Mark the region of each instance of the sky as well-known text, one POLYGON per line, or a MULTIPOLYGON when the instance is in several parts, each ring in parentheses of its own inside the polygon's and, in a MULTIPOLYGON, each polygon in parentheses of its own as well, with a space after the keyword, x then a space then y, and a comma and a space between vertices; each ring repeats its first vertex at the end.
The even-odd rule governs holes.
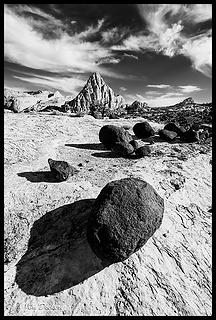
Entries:
POLYGON ((212 102, 212 4, 4 4, 4 87, 20 90, 49 90, 53 92, 58 91, 65 96, 75 97, 81 90, 92 73, 99 72, 107 84, 118 94, 122 95, 127 103, 131 103, 136 100, 147 103, 152 107, 172 105, 181 101, 188 97, 192 97, 197 103, 212 102))

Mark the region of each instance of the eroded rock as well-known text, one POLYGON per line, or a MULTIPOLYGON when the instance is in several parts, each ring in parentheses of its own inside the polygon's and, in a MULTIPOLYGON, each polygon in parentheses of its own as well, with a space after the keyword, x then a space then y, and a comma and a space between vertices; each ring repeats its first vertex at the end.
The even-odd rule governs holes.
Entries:
POLYGON ((65 181, 71 176, 77 173, 78 173, 78 171, 77 169, 73 167, 65 161, 51 160, 53 159, 49 158, 48 161, 50 168, 50 169, 54 176, 56 180, 60 182, 65 181))
POLYGON ((132 139, 132 138, 128 131, 124 130, 123 128, 112 125, 104 125, 100 130, 99 135, 99 139, 102 144, 109 149, 110 149, 118 142, 125 142, 129 143, 132 139))

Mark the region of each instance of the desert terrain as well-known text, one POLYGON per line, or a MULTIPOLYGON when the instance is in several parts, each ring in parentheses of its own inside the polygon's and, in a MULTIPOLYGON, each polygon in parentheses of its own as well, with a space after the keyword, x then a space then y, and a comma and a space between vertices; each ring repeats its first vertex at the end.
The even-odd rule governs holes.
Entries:
MULTIPOLYGON (((138 159, 128 159, 120 157, 105 149, 99 140, 98 135, 100 128, 107 123, 119 126, 129 125, 131 135, 134 124, 143 118, 125 119, 96 119, 88 114, 83 117, 34 113, 18 113, 5 112, 4 117, 5 150, 4 155, 5 164, 4 193, 5 211, 4 215, 5 243, 5 266, 4 270, 5 288, 5 315, 21 316, 34 315, 75 316, 118 316, 210 316, 212 307, 211 296, 212 275, 211 271, 212 259, 211 225, 212 205, 212 158, 211 143, 179 143, 157 142, 151 146, 152 155, 138 159), (104 266, 92 251, 86 239, 86 223, 94 200, 108 182, 131 176, 140 177, 152 185, 165 202, 165 209, 162 225, 141 249, 122 262, 104 266), (53 181, 49 174, 48 158, 66 161, 80 171, 67 181, 59 183, 53 181)), ((163 124, 149 122, 155 130, 161 129, 163 124)), ((138 139, 140 146, 148 143, 138 139)))

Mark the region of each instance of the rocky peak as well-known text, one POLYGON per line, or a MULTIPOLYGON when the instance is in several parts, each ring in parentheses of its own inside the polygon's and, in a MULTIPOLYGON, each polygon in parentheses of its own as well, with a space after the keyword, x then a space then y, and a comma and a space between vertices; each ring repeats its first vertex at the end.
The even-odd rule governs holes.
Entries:
POLYGON ((114 91, 107 85, 99 73, 95 71, 89 78, 87 82, 83 88, 77 96, 73 100, 65 102, 67 105, 71 112, 77 112, 82 111, 80 112, 90 113, 95 107, 99 111, 105 107, 111 110, 114 110, 120 107, 125 106, 125 102, 122 96, 118 95, 119 96, 115 95, 114 91))

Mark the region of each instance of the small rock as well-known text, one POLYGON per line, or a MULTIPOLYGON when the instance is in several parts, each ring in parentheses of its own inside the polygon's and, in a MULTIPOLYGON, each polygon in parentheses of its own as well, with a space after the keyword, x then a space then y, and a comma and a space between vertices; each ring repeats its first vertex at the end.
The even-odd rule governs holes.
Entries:
POLYGON ((62 161, 53 160, 50 158, 49 157, 48 161, 50 168, 50 169, 54 176, 56 180, 61 182, 66 180, 68 179, 70 175, 74 175, 74 174, 78 173, 78 170, 67 163, 68 162, 62 161))
POLYGON ((172 122, 167 124, 166 124, 164 128, 164 130, 173 131, 171 132, 176 132, 178 136, 181 136, 185 131, 185 129, 176 125, 176 124, 172 122))
POLYGON ((164 139, 166 141, 170 142, 174 140, 177 136, 177 133, 176 132, 163 129, 161 131, 160 129, 158 133, 160 137, 160 138, 164 139))
POLYGON ((139 145, 137 141, 135 140, 131 140, 129 143, 133 146, 134 150, 138 149, 139 145))
POLYGON ((101 191, 94 204, 88 220, 87 231, 87 239, 92 249, 99 258, 106 262, 112 263, 122 261, 126 259, 144 245, 160 226, 162 222, 164 207, 164 200, 161 198, 150 184, 138 178, 124 178, 124 179, 113 181, 107 184, 101 191))
POLYGON ((145 121, 145 122, 136 123, 133 128, 134 134, 138 137, 136 138, 142 139, 147 138, 155 134, 155 132, 149 123, 145 121))
POLYGON ((189 142, 187 143, 194 142, 200 141, 199 140, 199 133, 196 131, 190 128, 189 130, 184 133, 181 137, 181 140, 184 142, 189 142))
POLYGON ((183 177, 177 177, 179 178, 171 179, 170 182, 174 187, 177 191, 178 190, 183 187, 185 182, 185 178, 183 177))
POLYGON ((127 156, 131 155, 134 151, 134 147, 129 143, 125 142, 117 142, 112 148, 111 150, 116 153, 123 156, 127 156))
POLYGON ((141 158, 145 156, 149 156, 151 153, 151 148, 147 145, 145 146, 143 146, 135 150, 135 152, 137 156, 137 157, 141 158))
POLYGON ((79 163, 78 166, 81 167, 84 165, 81 163, 79 163))

